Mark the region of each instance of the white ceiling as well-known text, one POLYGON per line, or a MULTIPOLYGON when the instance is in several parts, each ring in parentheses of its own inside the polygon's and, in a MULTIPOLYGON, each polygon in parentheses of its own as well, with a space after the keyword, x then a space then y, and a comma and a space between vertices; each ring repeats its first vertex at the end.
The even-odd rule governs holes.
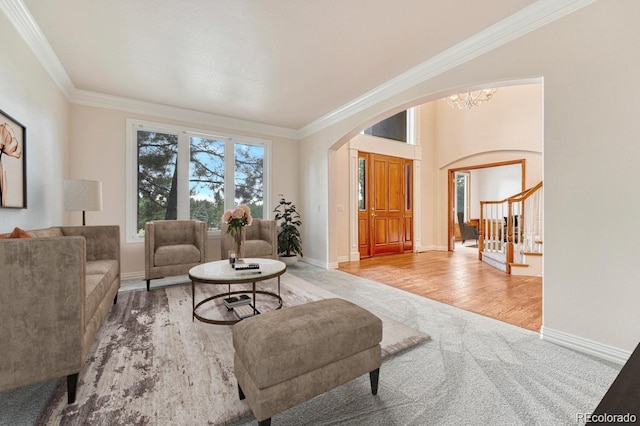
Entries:
MULTIPOLYGON (((513 14, 533 4, 536 0, 303 0, 54 0, 7 0, 24 8, 23 13, 33 17, 32 25, 41 30, 41 38, 50 45, 73 89, 83 93, 107 95, 296 130, 301 129, 388 83, 393 78, 410 71, 495 24, 510 22, 512 27, 520 25, 513 14)), ((572 4, 580 0, 541 0, 526 10, 548 8, 555 3, 572 4)))

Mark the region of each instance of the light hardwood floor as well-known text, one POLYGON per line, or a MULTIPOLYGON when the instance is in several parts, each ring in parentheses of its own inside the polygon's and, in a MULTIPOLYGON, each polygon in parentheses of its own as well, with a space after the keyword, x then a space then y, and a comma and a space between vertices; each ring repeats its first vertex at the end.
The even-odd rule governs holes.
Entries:
POLYGON ((538 332, 542 323, 542 278, 534 277, 511 276, 478 260, 477 250, 459 246, 455 252, 432 251, 421 253, 411 253, 376 257, 355 262, 339 263, 339 270, 399 288, 409 292, 538 332))

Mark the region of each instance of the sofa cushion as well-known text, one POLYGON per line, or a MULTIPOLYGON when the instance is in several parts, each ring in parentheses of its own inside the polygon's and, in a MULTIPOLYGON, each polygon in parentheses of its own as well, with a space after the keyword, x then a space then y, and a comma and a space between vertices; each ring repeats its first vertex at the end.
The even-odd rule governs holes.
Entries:
POLYGON ((50 227, 52 228, 47 228, 34 230, 30 230, 29 233, 30 233, 32 237, 36 238, 43 237, 62 237, 64 236, 61 229, 58 227, 50 227))
POLYGON ((259 389, 266 388, 322 367, 378 345, 382 338, 382 321, 372 313, 344 299, 332 298, 275 310, 240 321, 233 328, 233 345, 237 355, 259 389))
POLYGON ((119 269, 117 260, 106 259, 108 260, 101 260, 87 261, 85 268, 85 275, 102 275, 106 276, 108 281, 111 282, 117 277, 119 269))
POLYGON ((85 277, 85 321, 89 321, 94 312, 96 311, 109 290, 110 285, 118 275, 119 268, 117 260, 102 260, 98 261, 87 261, 85 269, 86 276, 85 277))
POLYGON ((93 314, 97 309, 103 299, 105 294, 108 289, 110 281, 108 281, 106 275, 96 274, 85 276, 85 297, 84 316, 85 326, 93 314))
POLYGON ((265 241, 261 240, 245 240, 245 251, 244 256, 248 258, 269 256, 273 254, 273 249, 272 245, 265 241))
POLYGON ((156 249, 154 257, 154 266, 167 266, 194 263, 199 263, 201 258, 201 252, 195 245, 189 244, 176 244, 174 245, 167 245, 159 247, 156 249))

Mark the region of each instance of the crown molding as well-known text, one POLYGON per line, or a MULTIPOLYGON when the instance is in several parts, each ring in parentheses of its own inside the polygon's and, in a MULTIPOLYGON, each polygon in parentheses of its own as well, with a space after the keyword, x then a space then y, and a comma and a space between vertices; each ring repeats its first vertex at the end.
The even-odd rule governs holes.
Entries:
POLYGON ((294 139, 302 139, 342 120, 388 99, 401 92, 432 78, 590 4, 597 0, 540 0, 413 68, 297 130, 239 119, 136 100, 76 89, 58 58, 22 0, 0 0, 0 8, 32 50, 37 58, 68 99, 73 103, 156 116, 181 119, 199 124, 214 125, 234 130, 249 131, 266 135, 294 139))
POLYGON ((75 88, 58 57, 54 52, 49 43, 30 13, 24 4, 21 0, 0 0, 0 8, 33 52, 47 72, 65 95, 68 99, 75 88))
POLYGON ((142 101, 89 91, 74 89, 73 93, 69 98, 72 103, 89 106, 133 113, 149 116, 161 117, 186 121, 200 125, 220 127, 234 131, 251 132, 263 135, 293 139, 298 139, 298 131, 291 129, 255 122, 203 112, 196 111, 149 102, 142 101))
POLYGON ((298 137, 301 139, 309 136, 348 117, 384 101, 401 92, 426 81, 451 69, 503 45, 586 6, 597 0, 540 0, 444 51, 428 60, 325 115, 298 130, 298 137))

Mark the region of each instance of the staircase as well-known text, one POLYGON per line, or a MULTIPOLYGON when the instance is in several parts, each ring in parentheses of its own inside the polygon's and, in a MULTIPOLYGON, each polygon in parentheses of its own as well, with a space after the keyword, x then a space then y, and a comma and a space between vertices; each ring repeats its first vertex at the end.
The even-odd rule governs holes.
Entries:
POLYGON ((482 201, 480 210, 479 247, 479 258, 486 263, 510 274, 528 276, 543 276, 543 231, 544 227, 543 208, 543 185, 541 181, 533 187, 503 200, 497 201, 482 201))

